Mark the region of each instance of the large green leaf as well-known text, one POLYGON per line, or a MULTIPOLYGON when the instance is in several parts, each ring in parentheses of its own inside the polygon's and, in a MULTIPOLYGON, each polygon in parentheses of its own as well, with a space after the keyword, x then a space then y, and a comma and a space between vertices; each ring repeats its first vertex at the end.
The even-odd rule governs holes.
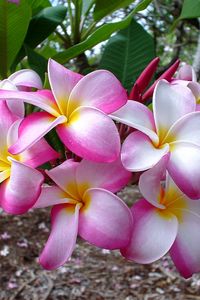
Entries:
POLYGON ((100 27, 94 32, 84 41, 78 44, 73 46, 66 50, 55 55, 53 58, 59 62, 63 64, 80 54, 89 49, 90 49, 101 42, 108 39, 112 33, 113 33, 128 26, 132 20, 132 16, 139 11, 144 9, 153 1, 151 0, 144 0, 139 3, 131 13, 123 20, 118 22, 106 24, 100 27))
POLYGON ((26 34, 31 16, 31 9, 29 5, 26 0, 21 0, 19 4, 12 3, 5 0, 0 0, 0 73, 2 77, 6 77, 9 69, 11 65, 22 45, 26 34))
POLYGON ((141 72, 155 55, 154 42, 152 36, 144 30, 142 26, 133 19, 130 24, 127 28, 118 32, 115 36, 111 37, 106 46, 104 51, 100 65, 100 68, 109 70, 115 74, 121 82, 125 88, 129 89, 132 87, 133 83, 141 72))
POLYGON ((66 15, 66 8, 63 6, 58 6, 56 7, 48 7, 41 10, 38 14, 34 16, 31 20, 25 40, 25 43, 31 47, 34 48, 50 35, 56 28, 58 25, 62 23, 66 15))
MULTIPOLYGON (((43 9, 31 19, 26 36, 24 42, 27 46, 31 48, 35 48, 38 45, 44 40, 55 30, 58 25, 62 23, 65 17, 66 13, 66 8, 63 6, 59 6, 55 7, 47 7, 43 9)), ((23 45, 19 52, 13 65, 13 70, 14 70, 16 66, 23 58, 26 54, 25 50, 24 45, 23 45)))
POLYGON ((136 1, 134 0, 100 0, 96 0, 96 4, 94 10, 93 16, 95 21, 99 21, 100 20, 107 15, 113 12, 114 11, 127 6, 136 1))
POLYGON ((184 19, 195 18, 200 17, 200 0, 184 0, 180 17, 178 18, 180 19, 184 19))
POLYGON ((28 0, 28 2, 30 5, 32 9, 32 16, 33 16, 46 7, 50 7, 51 5, 50 1, 48 0, 28 0))

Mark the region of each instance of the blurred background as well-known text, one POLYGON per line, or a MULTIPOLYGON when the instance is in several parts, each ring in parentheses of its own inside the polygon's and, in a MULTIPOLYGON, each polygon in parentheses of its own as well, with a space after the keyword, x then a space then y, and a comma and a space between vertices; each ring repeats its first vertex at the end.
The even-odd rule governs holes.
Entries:
MULTIPOLYGON (((145 0, 141 1, 117 0, 28 0, 12 1, 0 0, 0 79, 7 78, 11 73, 24 68, 30 68, 36 71, 41 77, 45 87, 48 87, 48 79, 46 75, 48 58, 51 57, 72 70, 85 74, 100 68, 107 69, 113 72, 118 78, 129 92, 137 77, 152 59, 159 55, 160 62, 155 75, 156 79, 178 59, 194 66, 198 80, 200 76, 200 0, 145 0)), ((43 270, 38 263, 38 256, 48 237, 50 226, 50 211, 41 209, 22 216, 10 216, 0 211, 0 300, 9 300, 20 299, 31 300, 76 299, 99 300, 106 299, 129 300, 167 300, 176 299, 191 300, 200 299, 200 275, 194 275, 191 279, 185 280, 180 277, 168 256, 153 264, 142 266, 124 260, 117 251, 112 252, 89 245, 85 242, 79 240, 71 260, 58 270, 50 272, 43 270)), ((137 185, 130 185, 118 194, 130 205, 140 196, 137 185)), ((55 139, 52 145, 57 151, 58 145, 55 139)), ((31 113, 30 106, 26 113, 31 113)))

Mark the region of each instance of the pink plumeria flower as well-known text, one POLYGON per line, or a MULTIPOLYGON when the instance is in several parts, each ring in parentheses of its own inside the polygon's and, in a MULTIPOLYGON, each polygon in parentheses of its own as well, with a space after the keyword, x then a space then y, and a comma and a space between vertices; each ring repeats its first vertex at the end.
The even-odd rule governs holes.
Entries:
POLYGON ((31 208, 36 201, 41 191, 41 186, 44 180, 43 175, 38 171, 33 168, 41 165, 49 160, 57 158, 58 156, 57 152, 52 149, 44 139, 42 139, 29 149, 18 155, 11 155, 8 151, 9 146, 18 139, 18 129, 21 119, 18 119, 15 115, 11 113, 7 105, 6 101, 0 101, 0 132, 1 130, 0 144, 0 205, 6 212, 14 214, 21 214, 25 212, 30 208, 31 208))
POLYGON ((122 254, 128 259, 145 264, 151 263, 159 259, 169 251, 173 261, 181 274, 186 278, 190 277, 193 273, 200 272, 200 201, 194 201, 185 196, 175 184, 167 172, 165 190, 162 186, 161 182, 166 171, 166 165, 170 155, 166 155, 158 164, 141 175, 139 183, 140 190, 145 199, 141 199, 133 205, 131 209, 134 220, 131 242, 127 247, 121 250, 122 254))
POLYGON ((102 162, 109 162, 113 161, 118 157, 120 150, 120 138, 116 127, 113 121, 107 114, 114 112, 126 103, 127 99, 127 95, 120 83, 114 75, 108 71, 102 70, 95 71, 89 74, 84 77, 65 68, 61 65, 52 60, 49 60, 48 69, 48 74, 51 87, 53 94, 48 91, 29 93, 24 92, 0 91, 0 98, 13 99, 21 99, 28 103, 36 105, 46 111, 34 113, 29 116, 21 123, 19 136, 19 140, 8 150, 13 154, 17 154, 28 148, 53 128, 56 127, 58 135, 66 146, 77 155, 90 160, 102 162))
MULTIPOLYGON (((32 70, 24 69, 25 70, 21 70, 14 73, 6 79, 1 81, 0 82, 0 89, 6 90, 19 91, 17 90, 29 91, 33 88, 40 89, 42 89, 42 83, 40 78, 36 72, 32 70)), ((7 101, 7 104, 12 113, 22 118, 24 117, 24 112, 25 114, 24 108, 24 104, 22 100, 17 99, 12 101, 7 101)))
POLYGON ((129 126, 138 129, 127 137, 122 147, 122 152, 121 156, 124 167, 131 171, 143 171, 153 167, 165 154, 170 153, 170 158, 167 167, 168 172, 180 189, 189 197, 193 199, 200 199, 200 112, 195 112, 196 106, 196 101, 191 91, 188 87, 181 85, 173 85, 163 80, 161 80, 157 85, 153 95, 153 114, 146 106, 134 101, 130 101, 123 107, 112 115, 112 118, 129 126))
POLYGON ((47 187, 43 187, 41 194, 35 206, 40 208, 54 205, 51 213, 52 221, 52 229, 49 238, 43 251, 40 257, 40 263, 46 269, 53 269, 57 268, 66 262, 71 255, 74 249, 77 237, 79 235, 88 242, 102 248, 111 249, 119 249, 129 244, 132 227, 132 216, 129 209, 124 202, 112 193, 119 190, 127 184, 131 177, 131 173, 125 170, 122 165, 120 160, 108 164, 104 163, 97 163, 85 160, 78 163, 71 160, 67 160, 62 164, 47 172, 48 176, 58 185, 47 187))

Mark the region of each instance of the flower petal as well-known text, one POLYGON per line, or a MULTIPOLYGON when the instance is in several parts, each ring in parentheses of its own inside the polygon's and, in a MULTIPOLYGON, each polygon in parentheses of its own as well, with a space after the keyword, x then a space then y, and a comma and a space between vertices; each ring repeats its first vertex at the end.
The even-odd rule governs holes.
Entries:
POLYGON ((200 84, 196 82, 189 82, 187 86, 189 87, 196 99, 196 102, 199 103, 200 99, 200 84))
POLYGON ((12 101, 21 100, 27 103, 37 106, 42 109, 56 117, 58 117, 60 114, 58 110, 58 108, 55 102, 54 102, 43 94, 41 91, 34 92, 14 91, 4 90, 0 90, 0 99, 2 100, 12 101))
POLYGON ((196 111, 188 114, 179 119, 176 123, 172 126, 163 142, 167 142, 168 143, 172 142, 181 141, 189 142, 195 144, 200 145, 200 112, 196 111))
POLYGON ((175 216, 169 213, 165 216, 165 212, 161 213, 158 209, 155 208, 143 199, 141 199, 131 208, 134 220, 134 223, 131 241, 127 248, 121 250, 122 255, 126 257, 127 259, 136 261, 137 263, 141 263, 146 264, 151 263, 159 259, 167 253, 173 244, 176 237, 178 228, 178 224, 177 220, 175 216))
POLYGON ((67 147, 73 152, 77 155, 86 159, 98 162, 110 162, 116 160, 119 155, 120 149, 120 141, 118 132, 116 127, 113 121, 106 115, 102 112, 96 109, 88 107, 81 107, 74 111, 67 123, 57 127, 57 131, 60 138, 67 147))
POLYGON ((158 143, 158 137, 156 133, 155 125, 154 121, 153 114, 146 106, 138 102, 130 100, 128 100, 128 102, 121 108, 115 112, 111 114, 112 119, 116 121, 120 122, 136 129, 144 133, 149 136, 149 137, 154 143, 158 143))
POLYGON ((7 148, 7 136, 10 126, 16 121, 17 117, 11 113, 7 106, 6 101, 0 101, 0 134, 1 132, 0 139, 0 159, 6 161, 7 161, 7 157, 8 153, 7 148))
POLYGON ((93 188, 95 189, 88 189, 84 195, 83 200, 85 204, 81 209, 80 213, 79 226, 79 233, 81 237, 92 244, 102 248, 111 249, 118 249, 124 247, 129 243, 132 227, 132 216, 129 209, 123 201, 115 195, 110 192, 103 189, 93 188))
POLYGON ((51 59, 49 59, 48 68, 48 74, 51 87, 58 106, 59 107, 62 114, 67 114, 66 113, 68 102, 69 97, 71 92, 74 87, 83 76, 67 69, 55 61, 51 59))
POLYGON ((25 165, 11 158, 10 157, 11 165, 11 170, 10 179, 4 182, 0 186, 0 190, 1 206, 7 213, 16 214, 22 214, 29 210, 34 204, 39 196, 41 190, 41 186, 44 180, 43 176, 40 172, 25 165))
POLYGON ((36 112, 29 115, 20 123, 19 130, 19 138, 16 143, 9 148, 9 152, 13 154, 17 154, 25 150, 30 147, 37 142, 46 134, 52 129, 58 125, 66 121, 66 119, 64 116, 60 116, 56 118, 45 112, 36 112))
MULTIPOLYGON (((19 157, 19 160, 29 166, 35 168, 51 160, 53 160, 59 158, 59 153, 54 150, 47 142, 44 138, 41 138, 40 140, 33 145, 28 149, 22 152, 19 157)), ((22 118, 13 123, 9 129, 7 137, 7 141, 8 147, 12 145, 17 142, 20 123, 22 122, 22 118)))
POLYGON ((111 113, 117 110, 127 102, 127 95, 125 90, 122 86, 118 79, 110 72, 105 70, 97 70, 88 74, 82 78, 72 91, 70 96, 67 113, 68 116, 76 109, 80 106, 87 106, 96 108, 106 113, 111 113))
POLYGON ((78 200, 79 196, 76 183, 76 172, 77 168, 79 165, 79 163, 72 160, 73 159, 71 159, 66 160, 66 161, 54 168, 49 171, 47 170, 46 172, 49 177, 64 191, 69 195, 74 198, 78 200))
POLYGON ((51 215, 51 221, 52 227, 50 235, 44 249, 41 254, 39 259, 40 263, 45 269, 50 270, 58 268, 62 265, 68 260, 72 253, 74 249, 76 241, 78 229, 79 206, 74 207, 74 205, 57 205, 53 207, 51 215))
POLYGON ((156 86, 153 97, 153 108, 155 121, 158 134, 161 142, 164 138, 171 126, 180 118, 186 114, 195 111, 196 105, 196 101, 190 89, 185 86, 179 85, 175 85, 171 84, 164 80, 160 80, 156 86))
POLYGON ((178 79, 188 81, 197 81, 196 75, 194 70, 193 67, 187 64, 184 64, 179 70, 177 76, 178 79))
POLYGON ((164 144, 162 148, 155 148, 148 136, 147 136, 141 132, 137 131, 136 131, 132 133, 125 139, 122 149, 121 156, 122 162, 125 168, 130 171, 141 171, 146 170, 154 166, 164 155, 168 153, 169 149, 169 148, 168 144, 164 144))
POLYGON ((32 88, 42 89, 42 82, 39 76, 35 71, 27 69, 23 69, 23 70, 18 71, 9 76, 8 79, 14 84, 17 86, 34 87, 32 88))
POLYGON ((75 204, 78 202, 70 198, 67 198, 67 196, 65 192, 58 187, 56 186, 43 186, 42 189, 41 193, 38 199, 34 205, 33 208, 42 208, 59 204, 67 204, 65 203, 75 204))
POLYGON ((192 199, 200 199, 200 167, 199 169, 200 163, 200 147, 189 143, 181 142, 177 142, 172 144, 171 144, 170 148, 171 152, 170 159, 168 163, 167 169, 170 175, 176 184, 182 192, 192 199))
POLYGON ((162 195, 163 189, 161 186, 161 181, 162 181, 164 177, 166 172, 166 168, 169 158, 169 153, 164 156, 161 159, 156 165, 149 170, 145 172, 140 176, 139 183, 139 188, 142 194, 146 200, 154 206, 161 209, 165 208, 165 206, 161 203, 160 202, 162 195))
POLYGON ((179 226, 177 237, 170 251, 170 254, 175 264, 181 275, 187 278, 191 277, 195 273, 200 272, 200 253, 199 249, 200 241, 200 217, 195 214, 188 211, 184 211, 183 219, 179 226))
POLYGON ((115 161, 110 163, 97 163, 86 160, 82 160, 79 165, 77 169, 76 176, 77 183, 80 195, 84 194, 85 187, 89 188, 103 188, 110 191, 114 193, 120 190, 130 181, 131 177, 131 172, 127 171, 123 166, 120 158, 115 161))
MULTIPOLYGON (((8 108, 9 108, 11 112, 17 116, 22 118, 24 117, 25 109, 24 104, 22 100, 13 100, 11 101, 7 101, 8 108)), ((6 79, 2 81, 0 81, 0 89, 9 90, 17 91, 17 88, 10 80, 6 79)))

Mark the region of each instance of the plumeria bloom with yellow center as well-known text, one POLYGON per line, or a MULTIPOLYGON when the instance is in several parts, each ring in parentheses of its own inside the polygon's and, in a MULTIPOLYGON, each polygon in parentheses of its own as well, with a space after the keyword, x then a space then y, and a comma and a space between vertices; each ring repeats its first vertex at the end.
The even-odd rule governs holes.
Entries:
MULTIPOLYGON (((32 89, 33 88, 38 89, 42 89, 42 83, 40 78, 37 73, 32 70, 25 69, 16 72, 9 76, 7 79, 0 81, 0 89, 6 90, 19 91, 17 90, 24 91, 31 91, 32 89)), ((12 101, 7 101, 7 104, 12 113, 18 116, 19 117, 23 118, 25 113, 24 109, 25 109, 23 101, 21 99, 21 101, 17 99, 12 101)))
POLYGON ((166 165, 170 155, 165 155, 159 163, 152 168, 141 175, 139 183, 140 190, 145 199, 141 199, 133 205, 131 209, 134 220, 131 242, 128 246, 121 250, 122 255, 128 259, 140 263, 149 264, 159 259, 169 251, 172 259, 179 272, 186 278, 190 277, 193 273, 200 272, 200 200, 196 201, 190 199, 185 196, 175 184, 167 172, 166 179, 166 185, 163 189, 162 182, 166 172, 166 165))
POLYGON ((200 112, 195 111, 196 107, 196 101, 190 89, 183 85, 173 85, 164 80, 160 80, 154 90, 153 99, 153 113, 144 105, 135 101, 128 101, 126 105, 113 114, 112 118, 129 126, 137 129, 126 138, 122 147, 122 151, 121 156, 124 167, 131 171, 144 171, 154 166, 165 154, 170 153, 170 158, 167 167, 168 172, 180 189, 189 197, 195 199, 200 198, 200 112))
POLYGON ((48 69, 48 74, 52 92, 48 91, 40 91, 33 93, 28 92, 0 91, 0 99, 20 99, 37 106, 47 112, 37 112, 30 115, 24 119, 19 129, 19 140, 8 150, 13 154, 18 154, 32 145, 53 128, 55 127, 60 138, 67 148, 81 157, 95 161, 104 162, 109 162, 113 161, 118 157, 120 150, 120 138, 116 127, 111 118, 107 115, 115 111, 125 104, 127 100, 127 93, 114 75, 108 71, 104 70, 95 71, 85 76, 75 73, 65 68, 61 65, 52 60, 49 60, 48 69))
POLYGON ((54 269, 65 263, 71 255, 74 249, 76 241, 78 235, 90 243, 102 248, 111 249, 119 249, 128 245, 132 228, 132 216, 130 210, 122 200, 113 193, 118 191, 127 184, 131 177, 131 173, 124 169, 120 160, 110 163, 97 163, 85 160, 78 163, 71 160, 67 160, 62 164, 47 172, 49 176, 57 185, 55 186, 43 187, 41 194, 34 207, 38 208, 50 206, 53 206, 51 214, 52 227, 50 235, 45 247, 40 257, 40 262, 43 267, 47 269, 54 269))
POLYGON ((13 214, 21 214, 25 212, 30 208, 31 208, 36 201, 41 191, 41 186, 44 180, 43 175, 37 170, 35 168, 50 160, 58 158, 58 153, 52 149, 44 139, 42 139, 29 149, 18 155, 11 155, 8 151, 9 146, 17 140, 18 136, 18 130, 21 120, 16 115, 12 114, 7 105, 6 101, 0 101, 0 131, 1 133, 0 140, 0 206, 7 212, 13 214))

